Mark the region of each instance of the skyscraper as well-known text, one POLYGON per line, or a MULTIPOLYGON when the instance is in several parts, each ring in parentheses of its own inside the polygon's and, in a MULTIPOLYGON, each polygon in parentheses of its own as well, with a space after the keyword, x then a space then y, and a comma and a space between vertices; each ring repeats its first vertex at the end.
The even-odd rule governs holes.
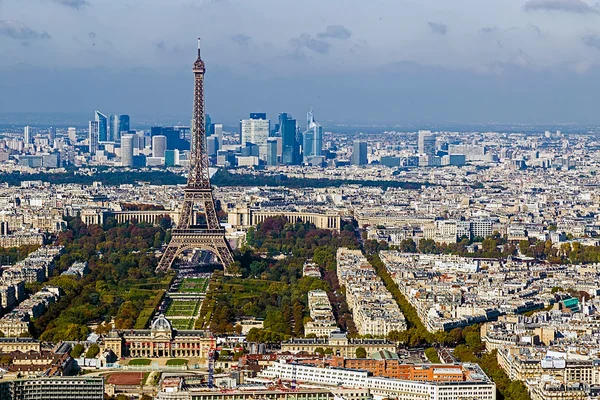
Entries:
POLYGON ((254 119, 265 120, 267 119, 267 114, 265 113, 250 113, 250 119, 254 119))
POLYGON ((418 150, 419 154, 433 156, 436 154, 436 134, 435 134, 428 130, 420 130, 418 133, 418 150))
POLYGON ((171 167, 176 166, 180 164, 179 151, 180 150, 166 150, 165 153, 165 166, 167 167, 171 167))
POLYGON ((71 144, 75 144, 77 141, 77 129, 74 127, 69 127, 67 131, 68 133, 68 137, 71 144))
POLYGON ((302 137, 303 141, 302 149, 303 157, 303 162, 306 162, 309 157, 313 156, 314 142, 314 133, 312 130, 308 130, 303 133, 302 137))
POLYGON ((182 138, 182 132, 186 131, 188 127, 151 127, 151 133, 150 131, 152 137, 158 135, 166 136, 167 140, 167 150, 173 150, 177 149, 181 151, 190 149, 190 142, 182 138))
POLYGON ((267 141, 267 154, 266 161, 267 165, 272 166, 278 165, 277 160, 277 155, 278 139, 280 138, 269 138, 267 141))
POLYGON ((270 120, 266 119, 266 114, 262 113, 250 113, 250 119, 245 119, 241 121, 241 142, 242 146, 246 146, 248 142, 254 144, 259 147, 260 156, 262 159, 266 159, 267 147, 267 140, 269 136, 270 128, 270 120))
POLYGON ((367 149, 367 142, 360 140, 355 140, 353 143, 353 151, 352 160, 354 165, 364 165, 368 164, 367 149))
POLYGON ((207 153, 209 157, 214 157, 216 156, 220 146, 219 145, 219 138, 215 135, 214 134, 206 139, 207 143, 207 153))
POLYGON ((24 131, 24 144, 27 145, 32 143, 33 141, 33 134, 32 127, 30 126, 25 126, 24 131))
MULTIPOLYGON (((249 118, 251 120, 267 120, 267 118, 266 113, 250 113, 249 118)), ((239 134, 240 142, 243 146, 244 144, 243 139, 243 121, 249 121, 247 120, 240 120, 240 125, 239 134)), ((270 120, 269 122, 269 127, 270 125, 270 120)))
POLYGON ((118 137, 117 136, 119 131, 119 116, 117 115, 110 115, 109 119, 109 123, 108 140, 112 142, 121 141, 116 138, 118 137))
POLYGON ((120 140, 120 136, 121 132, 129 132, 130 128, 130 116, 125 114, 119 116, 119 129, 118 134, 119 132, 118 139, 116 140, 120 140))
POLYGON ((207 137, 211 135, 212 135, 212 120, 209 114, 206 114, 205 117, 205 129, 206 135, 207 137))
POLYGON ((218 124, 214 123, 216 124, 212 124, 212 134, 216 135, 220 142, 222 139, 223 126, 222 124, 218 124))
POLYGON ((162 135, 157 135, 152 137, 152 151, 153 157, 164 157, 165 152, 167 149, 167 137, 162 135))
POLYGON ((106 116, 98 111, 95 111, 95 120, 98 124, 98 141, 101 142, 105 142, 109 140, 108 133, 108 120, 106 116))
POLYGON ((121 137, 121 132, 128 132, 130 128, 130 117, 127 115, 110 115, 109 126, 108 141, 119 142, 121 137))
POLYGON ((121 165, 130 167, 134 165, 134 150, 133 152, 134 144, 134 135, 126 134, 127 135, 122 135, 120 140, 121 144, 121 165))
POLYGON ((307 129, 303 136, 303 161, 306 162, 309 157, 318 156, 322 156, 322 144, 323 128, 319 123, 315 121, 313 112, 312 110, 307 113, 307 129))
POLYGON ((88 139, 89 147, 89 153, 93 155, 94 154, 95 154, 98 149, 99 137, 99 122, 97 121, 89 121, 88 139))
POLYGON ((49 145, 52 146, 56 137, 56 129, 52 127, 51 126, 48 130, 48 135, 49 145))
POLYGON ((286 113, 280 113, 279 115, 280 135, 282 139, 282 163, 288 165, 296 165, 301 162, 300 151, 300 144, 297 137, 297 133, 296 120, 292 118, 292 116, 286 113))

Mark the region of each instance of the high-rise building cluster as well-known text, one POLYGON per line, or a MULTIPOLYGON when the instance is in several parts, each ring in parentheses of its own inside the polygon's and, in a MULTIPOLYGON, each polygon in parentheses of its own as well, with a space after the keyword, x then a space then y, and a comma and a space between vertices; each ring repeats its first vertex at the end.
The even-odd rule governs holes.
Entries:
POLYGON ((100 148, 99 146, 105 143, 119 143, 123 134, 129 133, 130 127, 130 117, 127 115, 111 115, 109 118, 104 114, 99 111, 95 111, 95 119, 90 121, 89 120, 88 137, 89 154, 95 155, 100 148))
POLYGON ((322 165, 326 162, 323 153, 323 127, 315 119, 312 109, 307 115, 306 129, 302 129, 294 118, 289 113, 279 113, 278 121, 272 130, 271 122, 265 113, 250 113, 249 118, 240 120, 239 137, 240 146, 239 155, 235 156, 235 150, 223 147, 218 155, 217 164, 222 166, 222 160, 230 165, 256 165, 265 164, 270 166, 281 165, 322 165))
MULTIPOLYGON (((51 127, 45 131, 29 126, 23 128, 23 140, 8 144, 11 148, 23 154, 18 158, 22 165, 34 168, 38 167, 55 168, 66 165, 98 165, 132 167, 154 166, 185 167, 189 164, 189 151, 191 147, 193 124, 186 126, 154 126, 147 130, 131 129, 130 115, 109 115, 96 110, 85 131, 72 127, 58 129, 51 127), (60 150, 69 150, 67 155, 60 150)), ((250 113, 248 118, 239 120, 239 132, 225 132, 222 123, 214 123, 210 115, 205 114, 206 147, 210 165, 226 167, 251 166, 323 166, 332 161, 333 152, 324 146, 324 128, 316 119, 311 109, 307 114, 306 126, 302 126, 289 113, 280 113, 276 123, 272 123, 266 113, 256 112, 250 113)), ((368 163, 365 142, 360 148, 360 166, 368 163)), ((0 160, 13 153, 6 154, 0 150, 0 160)))
MULTIPOLYGON (((173 166, 180 165, 180 160, 187 160, 186 156, 180 153, 189 151, 190 145, 190 126, 152 127, 149 131, 137 130, 131 130, 129 115, 113 115, 109 117, 96 110, 94 120, 89 121, 86 141, 88 152, 93 162, 99 164, 118 165, 126 167, 159 166, 173 166)), ((71 143, 77 144, 77 128, 69 128, 67 135, 71 143)), ((219 131, 223 129, 221 124, 210 124, 210 118, 208 118, 210 129, 219 131)))

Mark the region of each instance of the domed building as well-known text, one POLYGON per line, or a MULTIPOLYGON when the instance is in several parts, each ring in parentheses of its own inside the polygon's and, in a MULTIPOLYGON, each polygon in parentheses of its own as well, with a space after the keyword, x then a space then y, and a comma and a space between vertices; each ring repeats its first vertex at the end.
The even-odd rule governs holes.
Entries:
POLYGON ((150 329, 114 330, 102 338, 103 349, 111 349, 118 357, 133 357, 154 358, 167 357, 198 358, 205 361, 210 348, 212 339, 210 333, 200 330, 178 330, 173 328, 171 322, 161 313, 152 321, 150 329))
POLYGON ((167 338, 172 339, 173 328, 169 320, 161 313, 157 318, 154 319, 151 325, 151 336, 154 338, 167 338))

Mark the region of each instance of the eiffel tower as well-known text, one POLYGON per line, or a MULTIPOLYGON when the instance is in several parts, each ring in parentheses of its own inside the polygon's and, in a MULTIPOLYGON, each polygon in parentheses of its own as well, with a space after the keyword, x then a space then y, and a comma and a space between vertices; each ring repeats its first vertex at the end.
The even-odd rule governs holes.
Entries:
POLYGON ((190 157, 190 167, 187 184, 184 190, 184 198, 178 225, 172 232, 171 240, 158 265, 156 271, 165 271, 169 269, 177 256, 187 250, 200 249, 212 252, 220 261, 224 268, 226 274, 233 261, 233 255, 225 236, 225 230, 220 226, 217 216, 209 176, 209 165, 206 147, 204 102, 204 83, 205 65, 200 54, 200 39, 198 39, 198 57, 193 67, 195 81, 192 132, 192 139, 190 157))

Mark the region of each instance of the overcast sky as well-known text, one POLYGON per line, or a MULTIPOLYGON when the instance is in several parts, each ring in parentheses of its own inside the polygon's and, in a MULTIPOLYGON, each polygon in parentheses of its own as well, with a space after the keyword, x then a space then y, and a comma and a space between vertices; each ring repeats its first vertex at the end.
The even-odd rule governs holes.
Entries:
POLYGON ((600 4, 584 0, 214 0, 0 0, 0 111, 92 112, 95 107, 109 112, 186 116, 191 108, 191 65, 195 55, 196 37, 201 36, 203 55, 207 64, 207 108, 211 114, 229 123, 252 111, 267 111, 273 119, 277 112, 303 113, 313 105, 318 119, 359 122, 573 122, 600 122, 597 110, 600 99, 600 4))

